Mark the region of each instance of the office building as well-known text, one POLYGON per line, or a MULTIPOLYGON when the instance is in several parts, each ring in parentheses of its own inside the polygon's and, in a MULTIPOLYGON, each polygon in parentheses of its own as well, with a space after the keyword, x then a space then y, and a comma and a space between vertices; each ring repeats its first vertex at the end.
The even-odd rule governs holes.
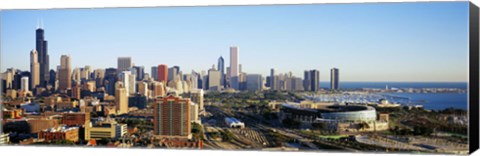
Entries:
POLYGON ((335 68, 332 68, 330 72, 330 86, 331 90, 338 90, 339 86, 339 69, 335 68))
POLYGON ((208 72, 208 90, 213 90, 218 91, 222 89, 221 84, 221 75, 220 71, 216 70, 214 65, 208 72))
POLYGON ((246 90, 253 91, 258 91, 262 90, 263 86, 262 81, 262 76, 259 74, 247 74, 246 79, 246 90))
POLYGON ((160 99, 158 103, 154 104, 154 134, 163 137, 172 137, 187 138, 191 138, 191 117, 190 119, 191 104, 190 99, 184 99, 178 96, 170 95, 160 99))
POLYGON ((131 94, 135 94, 137 93, 136 82, 136 75, 130 74, 131 75, 127 75, 129 76, 128 83, 129 83, 128 86, 129 88, 127 93, 130 95, 131 94))
POLYGON ((117 82, 115 88, 116 88, 115 95, 115 102, 116 106, 117 114, 124 114, 128 113, 128 98, 127 91, 125 87, 122 82, 117 82))
POLYGON ((103 84, 105 88, 106 93, 110 95, 114 95, 115 93, 115 84, 117 80, 117 70, 114 68, 107 68, 105 71, 105 77, 103 81, 103 84))
POLYGON ((221 55, 218 60, 217 68, 219 72, 220 70, 221 81, 220 79, 222 87, 225 88, 226 88, 225 70, 225 66, 224 59, 221 55))
POLYGON ((230 87, 236 90, 239 90, 239 68, 238 70, 239 58, 238 47, 230 47, 230 71, 229 75, 230 81, 230 87))
POLYGON ((7 133, 0 133, 0 145, 2 145, 10 143, 9 134, 7 133))
POLYGON ((139 81, 143 80, 145 76, 144 67, 145 66, 136 66, 132 67, 136 70, 136 80, 139 81))
POLYGON ((137 107, 139 109, 145 109, 147 106, 147 97, 139 94, 135 94, 135 95, 128 98, 128 107, 137 107))
POLYGON ((90 123, 90 113, 88 112, 68 112, 70 113, 66 113, 62 114, 61 123, 68 126, 82 126, 90 123))
POLYGON ((116 122, 116 121, 109 119, 108 119, 104 121, 100 121, 92 125, 85 126, 85 140, 96 139, 94 140, 119 138, 127 134, 127 124, 121 124, 116 122))
POLYGON ((247 74, 242 72, 242 73, 239 74, 238 79, 239 89, 237 89, 243 91, 246 90, 246 80, 247 74))
POLYGON ((317 70, 312 70, 308 71, 305 71, 304 78, 304 89, 307 91, 312 91, 314 92, 319 91, 320 87, 319 81, 319 71, 317 70))
POLYGON ((119 78, 125 88, 128 95, 127 96, 130 94, 134 94, 136 91, 136 87, 135 83, 136 83, 135 79, 135 75, 132 75, 130 71, 124 71, 120 73, 119 78))
POLYGON ((30 53, 30 64, 31 82, 30 86, 33 88, 34 88, 38 85, 40 85, 40 64, 38 62, 38 52, 36 50, 32 50, 30 53))
POLYGON ((81 69, 79 68, 74 68, 72 72, 72 86, 74 83, 81 84, 81 69))
POLYGON ((143 81, 140 81, 137 83, 138 87, 138 94, 148 97, 149 97, 149 94, 148 83, 143 81))
POLYGON ((275 70, 276 69, 272 68, 270 74, 270 86, 271 90, 277 90, 277 84, 278 86, 277 81, 275 74, 275 70))
POLYGON ((175 80, 178 73, 178 69, 177 71, 178 68, 172 67, 173 68, 168 68, 168 82, 175 80))
POLYGON ((62 55, 61 58, 60 63, 59 76, 59 85, 58 89, 61 90, 66 90, 71 89, 72 81, 71 63, 71 59, 70 56, 64 55, 62 55))
POLYGON ((161 97, 165 96, 166 93, 164 83, 160 82, 153 82, 152 85, 152 98, 161 97))
POLYGON ((168 83, 168 69, 167 65, 163 64, 161 64, 156 68, 158 69, 157 74, 157 81, 165 83, 165 84, 168 83))
POLYGON ((151 74, 150 74, 153 79, 154 80, 158 80, 158 66, 152 66, 151 69, 151 74))
POLYGON ((121 72, 124 71, 129 71, 130 68, 132 68, 132 64, 131 57, 118 57, 117 62, 117 70, 121 72))
POLYGON ((29 92, 29 78, 27 77, 22 77, 21 80, 21 91, 28 92, 29 92))
POLYGON ((49 79, 49 83, 52 87, 52 91, 56 91, 58 88, 57 73, 58 72, 54 72, 56 71, 52 69, 51 71, 50 69, 49 75, 50 73, 49 79))
POLYGON ((42 28, 43 26, 43 24, 39 24, 39 25, 36 30, 36 49, 35 49, 38 53, 38 61, 40 68, 40 83, 42 87, 46 87, 47 84, 49 80, 49 69, 50 71, 49 64, 48 46, 48 42, 45 39, 44 29, 42 28))
POLYGON ((193 102, 197 104, 198 104, 199 108, 199 110, 201 113, 204 109, 204 93, 203 89, 195 89, 190 92, 191 93, 191 97, 190 97, 192 101, 193 102))
POLYGON ((79 139, 79 128, 77 127, 57 126, 59 127, 54 127, 40 131, 38 134, 38 138, 41 139, 42 139, 46 142, 57 141, 62 140, 66 140, 74 142, 77 142, 79 139))
POLYGON ((79 84, 76 84, 72 87, 71 92, 71 97, 75 99, 81 99, 81 88, 79 84))
POLYGON ((199 105, 193 102, 191 102, 190 107, 190 120, 192 123, 196 123, 201 124, 201 122, 199 116, 199 105))

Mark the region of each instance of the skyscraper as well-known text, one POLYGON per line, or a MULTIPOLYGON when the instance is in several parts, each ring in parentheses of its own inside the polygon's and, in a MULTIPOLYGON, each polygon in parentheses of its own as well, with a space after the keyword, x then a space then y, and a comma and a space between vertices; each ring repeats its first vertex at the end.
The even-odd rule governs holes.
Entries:
POLYGON ((275 76, 275 70, 276 69, 272 68, 270 74, 270 86, 271 90, 277 90, 277 80, 275 76))
POLYGON ((319 83, 319 71, 317 70, 310 70, 310 86, 311 84, 310 88, 311 87, 310 91, 315 91, 313 92, 319 91, 320 86, 319 83))
POLYGON ((221 88, 221 82, 220 71, 216 70, 214 64, 211 69, 208 72, 208 90, 212 90, 219 91, 221 88))
POLYGON ((330 74, 331 74, 330 77, 331 75, 330 80, 330 86, 331 90, 337 90, 339 87, 339 69, 335 68, 332 68, 330 74))
POLYGON ((62 55, 61 58, 61 63, 59 71, 59 90, 67 90, 71 88, 72 82, 71 63, 70 56, 64 55, 62 55))
POLYGON ((220 56, 218 60, 217 68, 221 75, 220 74, 221 79, 220 82, 221 80, 221 84, 225 89, 226 85, 225 76, 225 71, 224 60, 222 56, 220 56))
POLYGON ((118 114, 124 114, 128 113, 128 94, 125 86, 124 86, 122 82, 117 82, 115 86, 115 99, 116 109, 118 114))
POLYGON ((117 69, 119 72, 124 71, 128 71, 132 66, 132 64, 131 57, 118 57, 117 64, 117 69))
POLYGON ((180 67, 178 66, 173 66, 173 68, 175 68, 178 74, 180 71, 180 67))
POLYGON ((231 87, 236 90, 240 89, 239 88, 239 77, 238 60, 238 47, 233 46, 231 47, 230 48, 230 76, 229 74, 230 80, 230 87, 231 87))
POLYGON ((20 86, 21 91, 28 92, 29 90, 29 78, 26 76, 25 76, 21 78, 21 88, 20 86))
POLYGON ((259 74, 248 74, 246 77, 246 89, 250 91, 260 91, 263 87, 262 80, 262 76, 259 74))
POLYGON ((178 73, 178 69, 180 68, 171 67, 173 68, 168 68, 168 77, 167 75, 168 82, 175 80, 178 73))
POLYGON ((38 62, 38 52, 36 50, 32 50, 30 54, 30 64, 31 80, 31 87, 34 88, 38 85, 40 85, 40 66, 38 62))
POLYGON ((105 76, 103 84, 104 84, 106 92, 110 95, 114 95, 115 93, 115 84, 117 80, 117 70, 114 68, 107 68, 105 71, 105 76))
POLYGON ((135 68, 137 73, 136 74, 136 80, 139 81, 143 80, 144 78, 145 73, 144 70, 144 66, 135 66, 132 68, 135 68))
POLYGON ((168 83, 168 69, 167 65, 163 64, 161 64, 158 66, 157 77, 157 81, 162 82, 166 83, 164 84, 168 83))
POLYGON ((57 72, 54 71, 56 70, 51 69, 49 73, 50 73, 49 80, 49 84, 53 85, 52 86, 53 91, 55 91, 57 89, 58 85, 56 84, 57 82, 57 72))
POLYGON ((158 71, 158 67, 156 66, 152 66, 151 69, 151 73, 150 73, 152 78, 154 79, 152 80, 158 80, 158 73, 157 75, 158 71))
POLYGON ((191 136, 191 117, 190 119, 191 103, 189 98, 185 99, 178 96, 178 97, 171 95, 160 99, 158 103, 154 104, 154 135, 167 136, 183 137, 190 138, 191 136))
POLYGON ((199 105, 199 108, 200 112, 204 110, 204 94, 203 89, 196 89, 191 91, 191 100, 199 105))
POLYGON ((36 30, 36 49, 38 53, 38 62, 40 66, 40 82, 41 86, 46 87, 47 84, 49 79, 49 62, 48 47, 48 43, 45 39, 43 25, 43 23, 39 23, 39 25, 36 30))
POLYGON ((70 97, 77 99, 81 99, 81 88, 79 84, 77 84, 73 86, 71 92, 72 96, 70 97))
POLYGON ((138 85, 138 90, 139 94, 144 96, 149 97, 148 86, 147 82, 141 81, 137 83, 138 85))
POLYGON ((123 85, 126 91, 126 93, 130 94, 131 92, 131 81, 130 81, 132 77, 130 71, 124 71, 120 73, 119 78, 122 83, 122 87, 123 85))

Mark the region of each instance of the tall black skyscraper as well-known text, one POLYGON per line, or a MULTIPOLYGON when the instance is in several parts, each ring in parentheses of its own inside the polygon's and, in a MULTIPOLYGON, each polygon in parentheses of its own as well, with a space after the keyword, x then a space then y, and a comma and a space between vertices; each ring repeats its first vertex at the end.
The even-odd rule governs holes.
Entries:
POLYGON ((52 89, 55 90, 56 84, 56 72, 54 70, 50 70, 49 73, 49 84, 50 84, 52 85, 52 89))
POLYGON ((217 68, 220 72, 221 85, 225 88, 226 88, 226 82, 224 68, 225 70, 224 61, 224 60, 222 56, 220 56, 220 58, 218 60, 217 68))
POLYGON ((337 90, 339 87, 339 69, 335 68, 332 68, 331 70, 330 77, 331 75, 330 80, 330 86, 331 90, 337 90))
POLYGON ((307 91, 312 91, 314 92, 319 91, 320 86, 319 81, 319 71, 317 70, 312 70, 308 71, 305 71, 304 74, 304 90, 307 91))
POLYGON ((310 91, 315 91, 313 92, 319 91, 320 86, 319 81, 320 83, 319 78, 319 71, 317 70, 311 70, 310 73, 311 89, 310 91))
POLYGON ((117 78, 117 69, 113 68, 108 68, 105 70, 104 81, 105 91, 110 95, 115 95, 115 83, 116 83, 118 79, 117 78))
POLYGON ((133 66, 134 69, 136 69, 136 80, 139 81, 143 80, 144 78, 144 73, 145 75, 144 70, 144 66, 133 66))
POLYGON ((38 53, 38 60, 40 67, 40 85, 44 87, 49 83, 49 79, 50 75, 49 70, 49 61, 48 48, 48 44, 46 40, 45 41, 44 30, 42 27, 42 24, 39 24, 38 28, 36 30, 36 49, 38 53))

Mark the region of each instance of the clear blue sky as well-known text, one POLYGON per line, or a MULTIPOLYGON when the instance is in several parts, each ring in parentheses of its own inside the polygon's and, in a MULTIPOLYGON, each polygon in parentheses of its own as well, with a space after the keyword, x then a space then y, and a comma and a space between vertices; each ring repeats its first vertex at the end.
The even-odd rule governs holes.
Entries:
POLYGON ((329 81, 329 69, 335 67, 340 68, 340 81, 459 81, 466 82, 468 78, 468 2, 438 2, 436 3, 385 3, 256 6, 176 7, 144 8, 76 9, 38 10, 9 10, 1 12, 1 70, 12 67, 25 70, 29 69, 29 51, 35 47, 35 30, 38 19, 43 19, 46 39, 49 43, 50 68, 56 69, 62 54, 69 54, 72 58, 72 67, 82 67, 88 64, 95 68, 117 67, 117 57, 131 56, 135 65, 144 65, 149 74, 151 66, 160 64, 179 65, 184 73, 189 73, 193 69, 197 71, 206 70, 216 63, 219 56, 225 57, 225 66, 229 66, 229 46, 234 45, 239 47, 240 62, 244 72, 266 75, 273 66, 280 73, 292 71, 295 76, 302 77, 305 69, 320 69, 321 81, 329 81))

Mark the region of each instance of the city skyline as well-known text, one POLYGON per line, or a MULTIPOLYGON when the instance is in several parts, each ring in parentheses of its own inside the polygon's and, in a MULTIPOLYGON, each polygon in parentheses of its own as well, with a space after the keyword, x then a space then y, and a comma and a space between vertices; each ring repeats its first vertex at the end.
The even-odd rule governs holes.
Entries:
MULTIPOLYGON (((467 32, 462 26, 467 26, 467 12, 461 7, 467 7, 466 3, 420 3, 410 4, 406 3, 401 5, 375 4, 364 5, 360 4, 331 5, 327 8, 322 5, 253 6, 236 6, 227 10, 217 7, 194 7, 187 13, 180 13, 181 7, 155 8, 147 8, 140 10, 123 8, 119 9, 69 10, 67 15, 57 14, 65 10, 40 10, 2 11, 2 56, 2 72, 11 67, 27 71, 30 65, 28 59, 31 51, 35 46, 35 23, 39 17, 44 20, 45 38, 49 41, 48 53, 50 57, 50 70, 59 65, 60 55, 71 54, 72 68, 90 65, 93 69, 115 67, 117 58, 122 57, 131 57, 133 65, 148 68, 164 64, 170 67, 177 65, 181 67, 184 73, 189 73, 192 69, 198 72, 207 71, 212 64, 216 64, 218 56, 229 58, 229 47, 238 46, 239 63, 242 67, 242 71, 251 74, 260 74, 264 77, 268 76, 271 68, 275 68, 277 74, 291 72, 298 77, 302 77, 304 71, 314 69, 320 71, 320 81, 328 82, 330 78, 329 70, 334 67, 343 70, 340 82, 357 81, 392 81, 467 82, 468 70, 467 32), (158 35, 162 30, 155 31, 151 28, 146 30, 130 29, 123 31, 121 26, 106 30, 107 22, 100 20, 99 30, 103 31, 89 37, 75 32, 79 28, 89 34, 94 33, 95 25, 88 25, 88 21, 83 14, 100 13, 104 15, 93 19, 98 20, 113 16, 107 14, 115 12, 121 13, 111 20, 115 23, 124 16, 131 17, 137 15, 155 16, 147 13, 158 12, 174 24, 165 27, 172 29, 173 25, 178 24, 182 27, 173 31, 187 30, 194 34, 180 33, 177 39, 174 34, 162 34, 173 38, 169 39, 163 38, 160 43, 155 43, 155 35, 147 35, 149 30, 158 35), (221 28, 207 21, 216 22, 214 13, 223 12, 227 14, 219 17, 223 20, 233 17, 238 20, 236 28, 247 26, 230 36, 220 34, 230 32, 232 28, 221 28), (205 18, 207 22, 196 20, 203 27, 186 29, 182 24, 188 24, 189 15, 206 11, 205 18), (366 20, 373 22, 380 19, 383 23, 356 25, 358 29, 344 26, 349 22, 354 25, 366 20), (299 23, 278 26, 276 30, 255 30, 254 26, 261 28, 267 28, 276 24, 286 24, 289 20, 299 23), (124 32, 133 46, 116 43, 123 39, 113 37, 123 34, 119 32, 124 32), (250 9, 261 16, 251 19, 239 15, 250 9), (303 17, 299 20, 292 18, 283 21, 272 13, 294 17, 303 17), (197 40, 210 32, 215 34, 210 39, 218 42, 197 40), (402 7, 407 7, 418 15, 397 11, 402 7), (50 22, 55 16, 73 23, 50 22), (325 31, 335 31, 325 38, 315 37, 325 31), (380 12, 387 13, 376 18, 367 18, 368 15, 380 12), (308 21, 317 18, 327 18, 329 22, 308 21), (270 7, 287 7, 287 11, 274 10, 270 7), (293 41, 286 37, 305 38, 305 40, 293 41), (387 16, 402 17, 401 20, 386 19, 387 16), (373 40, 365 42, 360 40, 363 35, 373 40), (376 26, 381 26, 361 33, 360 30, 376 26), (339 45, 349 41, 356 41, 349 46, 339 45), (307 24, 305 30, 295 30, 303 24, 307 24), (228 41, 217 41, 226 37, 233 37, 228 41), (80 42, 89 38, 98 42, 90 41, 86 43, 80 42), (404 23, 390 24, 384 20, 404 23), (156 48, 145 44, 162 45, 156 48), (442 17, 443 10, 450 16, 442 17), (133 15, 121 14, 126 10, 133 15), (423 9, 410 9, 413 5, 423 9), (379 8, 380 10, 367 12, 373 8, 379 8), (449 20, 464 21, 466 22, 448 22, 449 20), (418 33, 433 37, 417 36, 418 33), (383 39, 386 45, 377 42, 383 39), (330 20, 327 15, 337 17, 330 20), (258 38, 258 40, 247 41, 251 38, 258 38), (76 17, 77 19, 64 19, 68 17, 76 17), (395 36, 386 39, 384 35, 395 36), (350 37, 357 37, 351 40, 344 40, 350 37), (66 23, 66 28, 58 28, 66 23), (191 46, 181 46, 188 42, 191 46), (345 18, 352 15, 356 15, 350 19, 345 18), (359 47, 358 53, 352 51, 359 47), (248 24, 253 21, 262 23, 248 24), (171 15, 167 13, 175 13, 180 15, 171 15), (20 28, 12 28, 14 24, 20 28), (333 55, 331 51, 339 51, 333 55), (96 48, 89 47, 92 43, 96 48), (431 23, 437 24, 432 28, 431 23), (253 42, 261 40, 258 44, 253 42), (350 6, 355 5, 355 10, 350 6), (37 13, 42 15, 32 15, 37 13), (285 35, 283 39, 280 35, 285 35)), ((137 23, 132 26, 145 27, 144 23, 153 22, 131 19, 137 23)), ((226 59, 224 64, 230 64, 230 60, 226 59)))

